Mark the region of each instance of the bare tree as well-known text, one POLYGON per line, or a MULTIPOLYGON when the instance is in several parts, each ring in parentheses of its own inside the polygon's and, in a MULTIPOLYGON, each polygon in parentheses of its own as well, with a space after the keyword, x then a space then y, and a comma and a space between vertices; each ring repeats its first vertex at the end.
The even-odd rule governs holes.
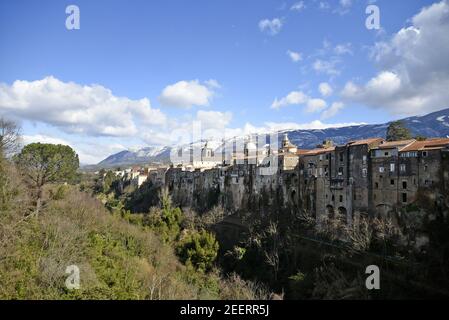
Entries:
POLYGON ((7 157, 13 154, 18 151, 19 147, 20 137, 20 127, 14 122, 6 119, 2 117, 0 120, 0 157, 7 157))

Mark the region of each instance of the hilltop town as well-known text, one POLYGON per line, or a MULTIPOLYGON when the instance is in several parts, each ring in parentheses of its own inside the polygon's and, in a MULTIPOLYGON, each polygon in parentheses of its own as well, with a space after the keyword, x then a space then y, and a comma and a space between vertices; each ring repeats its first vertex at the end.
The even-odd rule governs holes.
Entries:
POLYGON ((423 140, 412 139, 396 141, 387 141, 382 138, 375 138, 351 141, 343 145, 335 145, 330 141, 324 141, 323 144, 312 150, 298 149, 284 134, 279 150, 273 150, 265 146, 259 148, 249 139, 245 142, 243 153, 233 152, 230 156, 224 153, 218 157, 213 154, 213 150, 205 143, 201 151, 201 157, 196 161, 176 165, 142 168, 136 167, 114 172, 117 176, 139 188, 146 181, 152 185, 167 188, 178 206, 194 208, 201 210, 217 205, 221 206, 230 214, 243 210, 255 209, 263 213, 275 201, 293 213, 304 210, 314 217, 340 215, 349 226, 362 215, 396 218, 397 210, 411 205, 421 197, 427 195, 438 204, 449 206, 449 138, 434 138, 423 140))

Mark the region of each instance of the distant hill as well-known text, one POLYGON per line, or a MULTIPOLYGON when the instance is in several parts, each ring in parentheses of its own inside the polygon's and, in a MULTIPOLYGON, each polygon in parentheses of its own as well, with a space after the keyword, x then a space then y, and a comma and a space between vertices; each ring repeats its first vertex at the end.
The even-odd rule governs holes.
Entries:
MULTIPOLYGON (((389 123, 382 124, 362 125, 338 128, 331 128, 319 130, 290 130, 279 132, 288 134, 290 140, 300 148, 306 149, 315 147, 326 139, 330 139, 336 144, 344 144, 351 140, 361 139, 373 137, 385 137, 387 128, 389 123)), ((165 147, 148 147, 135 151, 125 150, 110 156, 94 166, 86 166, 86 168, 106 168, 122 166, 127 166, 135 164, 164 163, 169 163, 171 147, 167 146, 165 147)), ((413 136, 438 137, 444 137, 449 136, 449 108, 422 116, 415 116, 402 119, 403 123, 411 130, 413 136)), ((220 145, 220 142, 214 141, 209 144, 220 145)), ((184 149, 190 146, 183 146, 184 149)))

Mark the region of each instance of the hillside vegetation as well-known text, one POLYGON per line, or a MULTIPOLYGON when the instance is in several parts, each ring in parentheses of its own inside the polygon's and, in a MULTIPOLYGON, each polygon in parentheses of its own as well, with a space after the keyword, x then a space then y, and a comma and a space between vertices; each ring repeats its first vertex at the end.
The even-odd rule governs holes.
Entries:
POLYGON ((101 201, 86 192, 79 191, 79 186, 56 181, 46 185, 39 193, 39 211, 36 211, 36 196, 17 165, 1 156, 0 167, 0 299, 254 299, 267 297, 266 292, 252 283, 244 281, 235 275, 223 278, 214 264, 218 244, 213 236, 205 231, 188 230, 181 236, 180 220, 173 219, 175 213, 182 219, 179 209, 170 207, 169 197, 160 208, 153 208, 154 223, 143 223, 120 212, 107 210, 101 201), (65 283, 70 274, 66 272, 67 267, 76 265, 80 271, 80 289, 69 289, 65 283))

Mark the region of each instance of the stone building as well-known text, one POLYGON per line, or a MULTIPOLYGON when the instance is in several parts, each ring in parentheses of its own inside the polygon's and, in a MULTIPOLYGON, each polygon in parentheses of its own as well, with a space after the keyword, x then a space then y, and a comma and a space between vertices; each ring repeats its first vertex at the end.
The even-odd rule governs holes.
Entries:
POLYGON ((429 139, 425 141, 410 140, 387 142, 380 138, 351 141, 344 145, 334 146, 327 141, 314 150, 298 150, 285 135, 280 148, 277 152, 268 152, 261 157, 256 146, 247 141, 243 154, 234 154, 230 165, 223 165, 208 169, 203 168, 191 170, 181 167, 168 169, 165 173, 165 184, 169 189, 175 202, 184 207, 204 208, 216 205, 224 207, 228 213, 256 210, 262 214, 268 210, 281 207, 296 212, 303 210, 318 218, 324 215, 334 216, 337 212, 349 225, 361 215, 371 215, 388 216, 393 212, 414 202, 419 195, 427 191, 435 201, 449 203, 449 139, 429 139))

